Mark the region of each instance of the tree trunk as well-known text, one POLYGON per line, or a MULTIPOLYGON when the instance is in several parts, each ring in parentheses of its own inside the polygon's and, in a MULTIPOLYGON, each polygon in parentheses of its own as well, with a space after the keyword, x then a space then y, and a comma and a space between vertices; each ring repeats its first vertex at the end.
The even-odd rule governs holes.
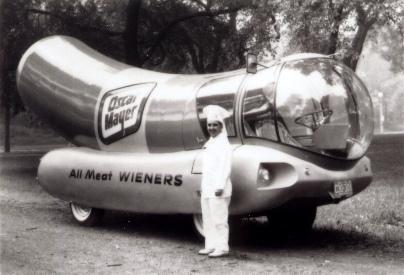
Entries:
MULTIPOLYGON (((329 39, 330 42, 328 50, 328 54, 334 54, 336 51, 338 46, 339 30, 342 21, 343 5, 340 5, 335 12, 336 13, 333 17, 334 22, 333 23, 332 30, 330 34, 329 39)), ((330 1, 330 7, 332 11, 334 11, 334 7, 332 1, 330 1)))
POLYGON ((327 54, 333 54, 336 52, 337 48, 339 33, 338 29, 340 25, 340 22, 336 23, 335 22, 334 29, 330 34, 329 40, 330 42, 327 54))
POLYGON ((344 64, 351 68, 354 72, 356 70, 359 59, 362 52, 364 43, 369 29, 370 28, 365 25, 358 25, 358 30, 353 40, 352 45, 352 53, 343 60, 344 64))
POLYGON ((142 0, 129 0, 126 11, 126 22, 124 34, 123 36, 125 49, 125 57, 127 65, 132 65, 138 67, 142 67, 143 63, 140 57, 138 45, 137 41, 138 39, 138 31, 139 17, 142 0))
POLYGON ((355 8, 358 14, 358 30, 353 40, 351 49, 352 53, 343 60, 344 64, 345 64, 355 71, 361 54, 363 49, 363 46, 365 42, 367 34, 372 25, 377 22, 379 13, 379 7, 374 5, 373 9, 373 16, 369 18, 370 12, 367 13, 361 5, 359 5, 355 8))
POLYGON ((6 95, 5 96, 5 101, 4 99, 5 109, 5 138, 4 151, 7 153, 11 152, 10 151, 10 123, 11 121, 10 116, 10 112, 9 97, 6 95))
MULTIPOLYGON (((5 29, 3 24, 4 6, 3 7, 4 2, 0 2, 0 33, 2 34, 0 37, 0 61, 1 59, 0 66, 0 94, 1 98, 0 102, 0 106, 4 111, 4 150, 6 153, 10 152, 10 109, 9 98, 8 94, 6 90, 4 79, 6 77, 6 73, 4 61, 4 52, 5 54, 4 45, 4 39, 5 29)), ((3 112, 0 111, 0 114, 3 115, 3 112)))
POLYGON ((369 28, 368 28, 364 26, 359 26, 358 32, 357 33, 353 41, 353 49, 356 54, 355 58, 352 59, 352 67, 351 65, 352 70, 356 71, 357 65, 362 52, 363 48, 367 35, 369 28))
POLYGON ((207 67, 207 70, 205 70, 209 73, 216 73, 218 70, 219 58, 221 50, 221 39, 217 37, 214 43, 214 47, 212 61, 207 67))

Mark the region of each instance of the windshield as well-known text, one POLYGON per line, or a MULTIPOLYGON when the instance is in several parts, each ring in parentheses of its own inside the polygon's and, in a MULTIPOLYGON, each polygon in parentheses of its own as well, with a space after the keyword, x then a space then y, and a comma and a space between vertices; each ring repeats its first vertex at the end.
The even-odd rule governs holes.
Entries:
POLYGON ((252 136, 277 141, 323 154, 340 158, 353 159, 363 156, 369 146, 373 131, 373 110, 370 97, 365 87, 352 70, 336 61, 328 59, 308 59, 289 62, 285 64, 280 72, 277 83, 272 77, 267 78, 266 83, 270 83, 261 88, 247 87, 243 110, 244 120, 244 135, 252 136))

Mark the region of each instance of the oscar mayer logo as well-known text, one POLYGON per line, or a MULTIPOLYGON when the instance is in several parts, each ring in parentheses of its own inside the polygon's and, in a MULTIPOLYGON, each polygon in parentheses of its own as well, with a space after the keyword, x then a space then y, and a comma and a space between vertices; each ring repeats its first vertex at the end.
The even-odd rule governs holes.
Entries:
POLYGON ((104 144, 109 144, 136 132, 140 126, 143 110, 148 97, 155 86, 155 83, 147 83, 132 86, 112 91, 105 94, 101 101, 99 110, 98 123, 99 137, 104 144))

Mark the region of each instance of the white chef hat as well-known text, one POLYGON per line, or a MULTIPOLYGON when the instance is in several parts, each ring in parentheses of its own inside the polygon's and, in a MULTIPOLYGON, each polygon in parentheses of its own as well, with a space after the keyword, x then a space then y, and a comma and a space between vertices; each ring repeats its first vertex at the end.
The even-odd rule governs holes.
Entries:
POLYGON ((229 112, 225 109, 217 105, 210 105, 205 107, 204 106, 203 111, 204 114, 207 118, 207 122, 218 121, 222 123, 223 128, 225 128, 225 126, 224 119, 229 117, 230 116, 229 112))

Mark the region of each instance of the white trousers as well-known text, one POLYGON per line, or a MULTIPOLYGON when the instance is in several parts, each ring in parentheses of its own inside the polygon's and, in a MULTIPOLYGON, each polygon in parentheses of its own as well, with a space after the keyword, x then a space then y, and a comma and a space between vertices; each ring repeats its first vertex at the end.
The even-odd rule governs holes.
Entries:
POLYGON ((223 251, 229 251, 228 239, 229 239, 228 213, 228 209, 230 202, 230 196, 225 198, 202 198, 201 202, 203 221, 204 232, 205 236, 205 248, 210 249, 215 249, 223 251))

